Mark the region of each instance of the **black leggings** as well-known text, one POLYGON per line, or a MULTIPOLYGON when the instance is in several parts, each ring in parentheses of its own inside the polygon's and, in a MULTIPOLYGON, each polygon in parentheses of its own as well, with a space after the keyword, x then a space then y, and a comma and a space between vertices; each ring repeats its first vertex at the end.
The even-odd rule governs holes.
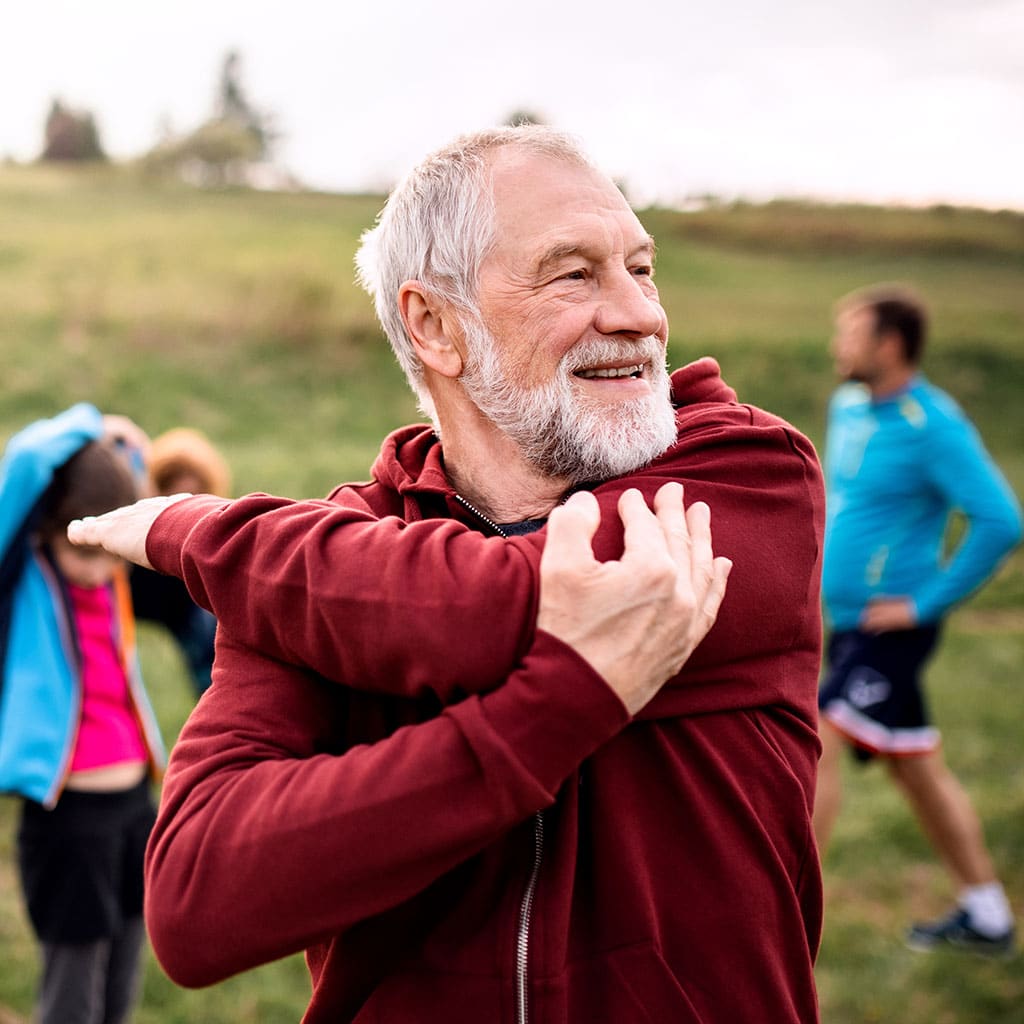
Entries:
POLYGON ((28 915, 42 947, 43 970, 38 1007, 40 1024, 118 1024, 129 1017, 138 984, 140 954, 145 934, 142 916, 144 848, 156 816, 147 781, 119 794, 66 791, 51 811, 32 801, 24 802, 18 836, 18 863, 28 915))

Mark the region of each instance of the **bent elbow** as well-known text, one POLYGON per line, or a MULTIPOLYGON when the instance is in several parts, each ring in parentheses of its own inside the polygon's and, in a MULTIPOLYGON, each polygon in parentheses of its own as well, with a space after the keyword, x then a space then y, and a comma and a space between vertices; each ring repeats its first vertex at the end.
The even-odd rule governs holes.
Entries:
POLYGON ((177 984, 189 988, 201 988, 220 982, 244 969, 246 965, 239 962, 237 936, 230 935, 224 923, 227 919, 216 899, 195 882, 192 872, 175 870, 171 862, 162 862, 155 858, 147 865, 145 884, 144 917, 153 952, 168 977, 177 984))
POLYGON ((1024 526, 1021 515, 1014 509, 1013 512, 1004 516, 1000 521, 997 526, 993 525, 993 543, 998 544, 1002 559, 1014 551, 1020 544, 1024 535, 1024 526))
POLYGON ((1019 513, 1014 518, 1010 524, 1008 532, 1009 538, 1008 549, 1012 550, 1019 546, 1024 536, 1024 521, 1019 513))
POLYGON ((187 913, 183 913, 158 900, 154 900, 147 894, 145 920, 153 951, 162 969, 175 984, 191 989, 202 988, 219 982, 236 972, 219 954, 227 947, 223 938, 200 933, 187 913))

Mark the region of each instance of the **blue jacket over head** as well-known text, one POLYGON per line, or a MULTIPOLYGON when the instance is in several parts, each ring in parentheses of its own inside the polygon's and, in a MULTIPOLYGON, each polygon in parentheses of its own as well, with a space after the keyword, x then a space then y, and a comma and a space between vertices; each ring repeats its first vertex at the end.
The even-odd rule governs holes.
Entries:
MULTIPOLYGON (((77 644, 62 584, 49 561, 33 543, 34 518, 57 469, 86 444, 103 436, 103 419, 94 406, 81 402, 53 419, 35 421, 11 439, 0 462, 0 791, 16 793, 52 808, 60 795, 74 748, 80 716, 82 687, 77 644)), ((155 774, 162 768, 165 756, 155 716, 143 688, 134 645, 134 624, 124 571, 113 582, 117 613, 116 635, 129 683, 130 693, 155 774)))

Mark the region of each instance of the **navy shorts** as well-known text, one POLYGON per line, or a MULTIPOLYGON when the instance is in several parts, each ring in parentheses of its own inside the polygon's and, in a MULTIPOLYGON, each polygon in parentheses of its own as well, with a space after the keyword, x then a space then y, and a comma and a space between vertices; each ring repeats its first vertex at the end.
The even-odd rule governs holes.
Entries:
POLYGON ((143 859, 146 842, 156 817, 147 780, 130 790, 113 794, 65 790, 51 811, 32 801, 25 801, 18 833, 18 863, 29 917, 39 941, 66 944, 86 943, 117 936, 125 921, 143 913, 143 859))
POLYGON ((877 754, 893 756, 927 753, 939 747, 940 734, 931 724, 920 680, 921 669, 936 645, 939 631, 937 625, 912 629, 873 634, 853 630, 838 631, 831 636, 827 653, 828 666, 819 695, 819 708, 822 716, 853 742, 855 754, 864 761, 877 754))

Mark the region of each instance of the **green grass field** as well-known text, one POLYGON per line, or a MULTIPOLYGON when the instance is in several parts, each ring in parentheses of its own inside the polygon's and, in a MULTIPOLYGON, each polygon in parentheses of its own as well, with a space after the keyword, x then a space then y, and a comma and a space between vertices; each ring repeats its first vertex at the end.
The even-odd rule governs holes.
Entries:
MULTIPOLYGON (((353 284, 352 253, 381 204, 378 197, 199 192, 170 186, 143 186, 121 169, 92 172, 0 166, 0 342, 5 380, 0 400, 0 444, 27 422, 83 399, 134 418, 152 434, 182 423, 200 427, 224 450, 234 470, 236 492, 263 490, 295 496, 320 496, 341 479, 364 478, 384 432, 417 416, 414 403, 372 318, 369 301, 353 284)), ((954 393, 974 419, 1019 494, 1024 487, 1024 215, 945 209, 915 211, 777 204, 712 208, 691 215, 652 209, 641 216, 659 241, 658 282, 672 326, 671 362, 712 354, 743 399, 781 413, 820 444, 826 400, 833 384, 827 348, 831 305, 841 293, 871 281, 900 279, 917 285, 934 307, 934 339, 925 365, 931 378, 954 393)), ((881 770, 847 770, 847 803, 825 862, 827 922, 818 971, 825 1024, 1024 1024, 1024 955, 999 963, 905 951, 900 938, 909 920, 944 912, 951 895, 947 881, 881 770)), ((1024 756, 1020 742, 1024 653, 1024 554, 1017 552, 990 585, 953 616, 931 674, 931 695, 950 762, 975 798, 1015 909, 1024 915, 1024 756)), ((178 989, 148 960, 139 1024, 290 1024, 300 1018, 309 990, 301 958, 292 958, 196 993, 178 989)), ((28 1020, 37 967, 12 867, 16 801, 0 799, 0 1011, 28 1020)), ((174 739, 192 704, 179 654, 159 631, 141 629, 143 667, 168 740, 174 739)))

